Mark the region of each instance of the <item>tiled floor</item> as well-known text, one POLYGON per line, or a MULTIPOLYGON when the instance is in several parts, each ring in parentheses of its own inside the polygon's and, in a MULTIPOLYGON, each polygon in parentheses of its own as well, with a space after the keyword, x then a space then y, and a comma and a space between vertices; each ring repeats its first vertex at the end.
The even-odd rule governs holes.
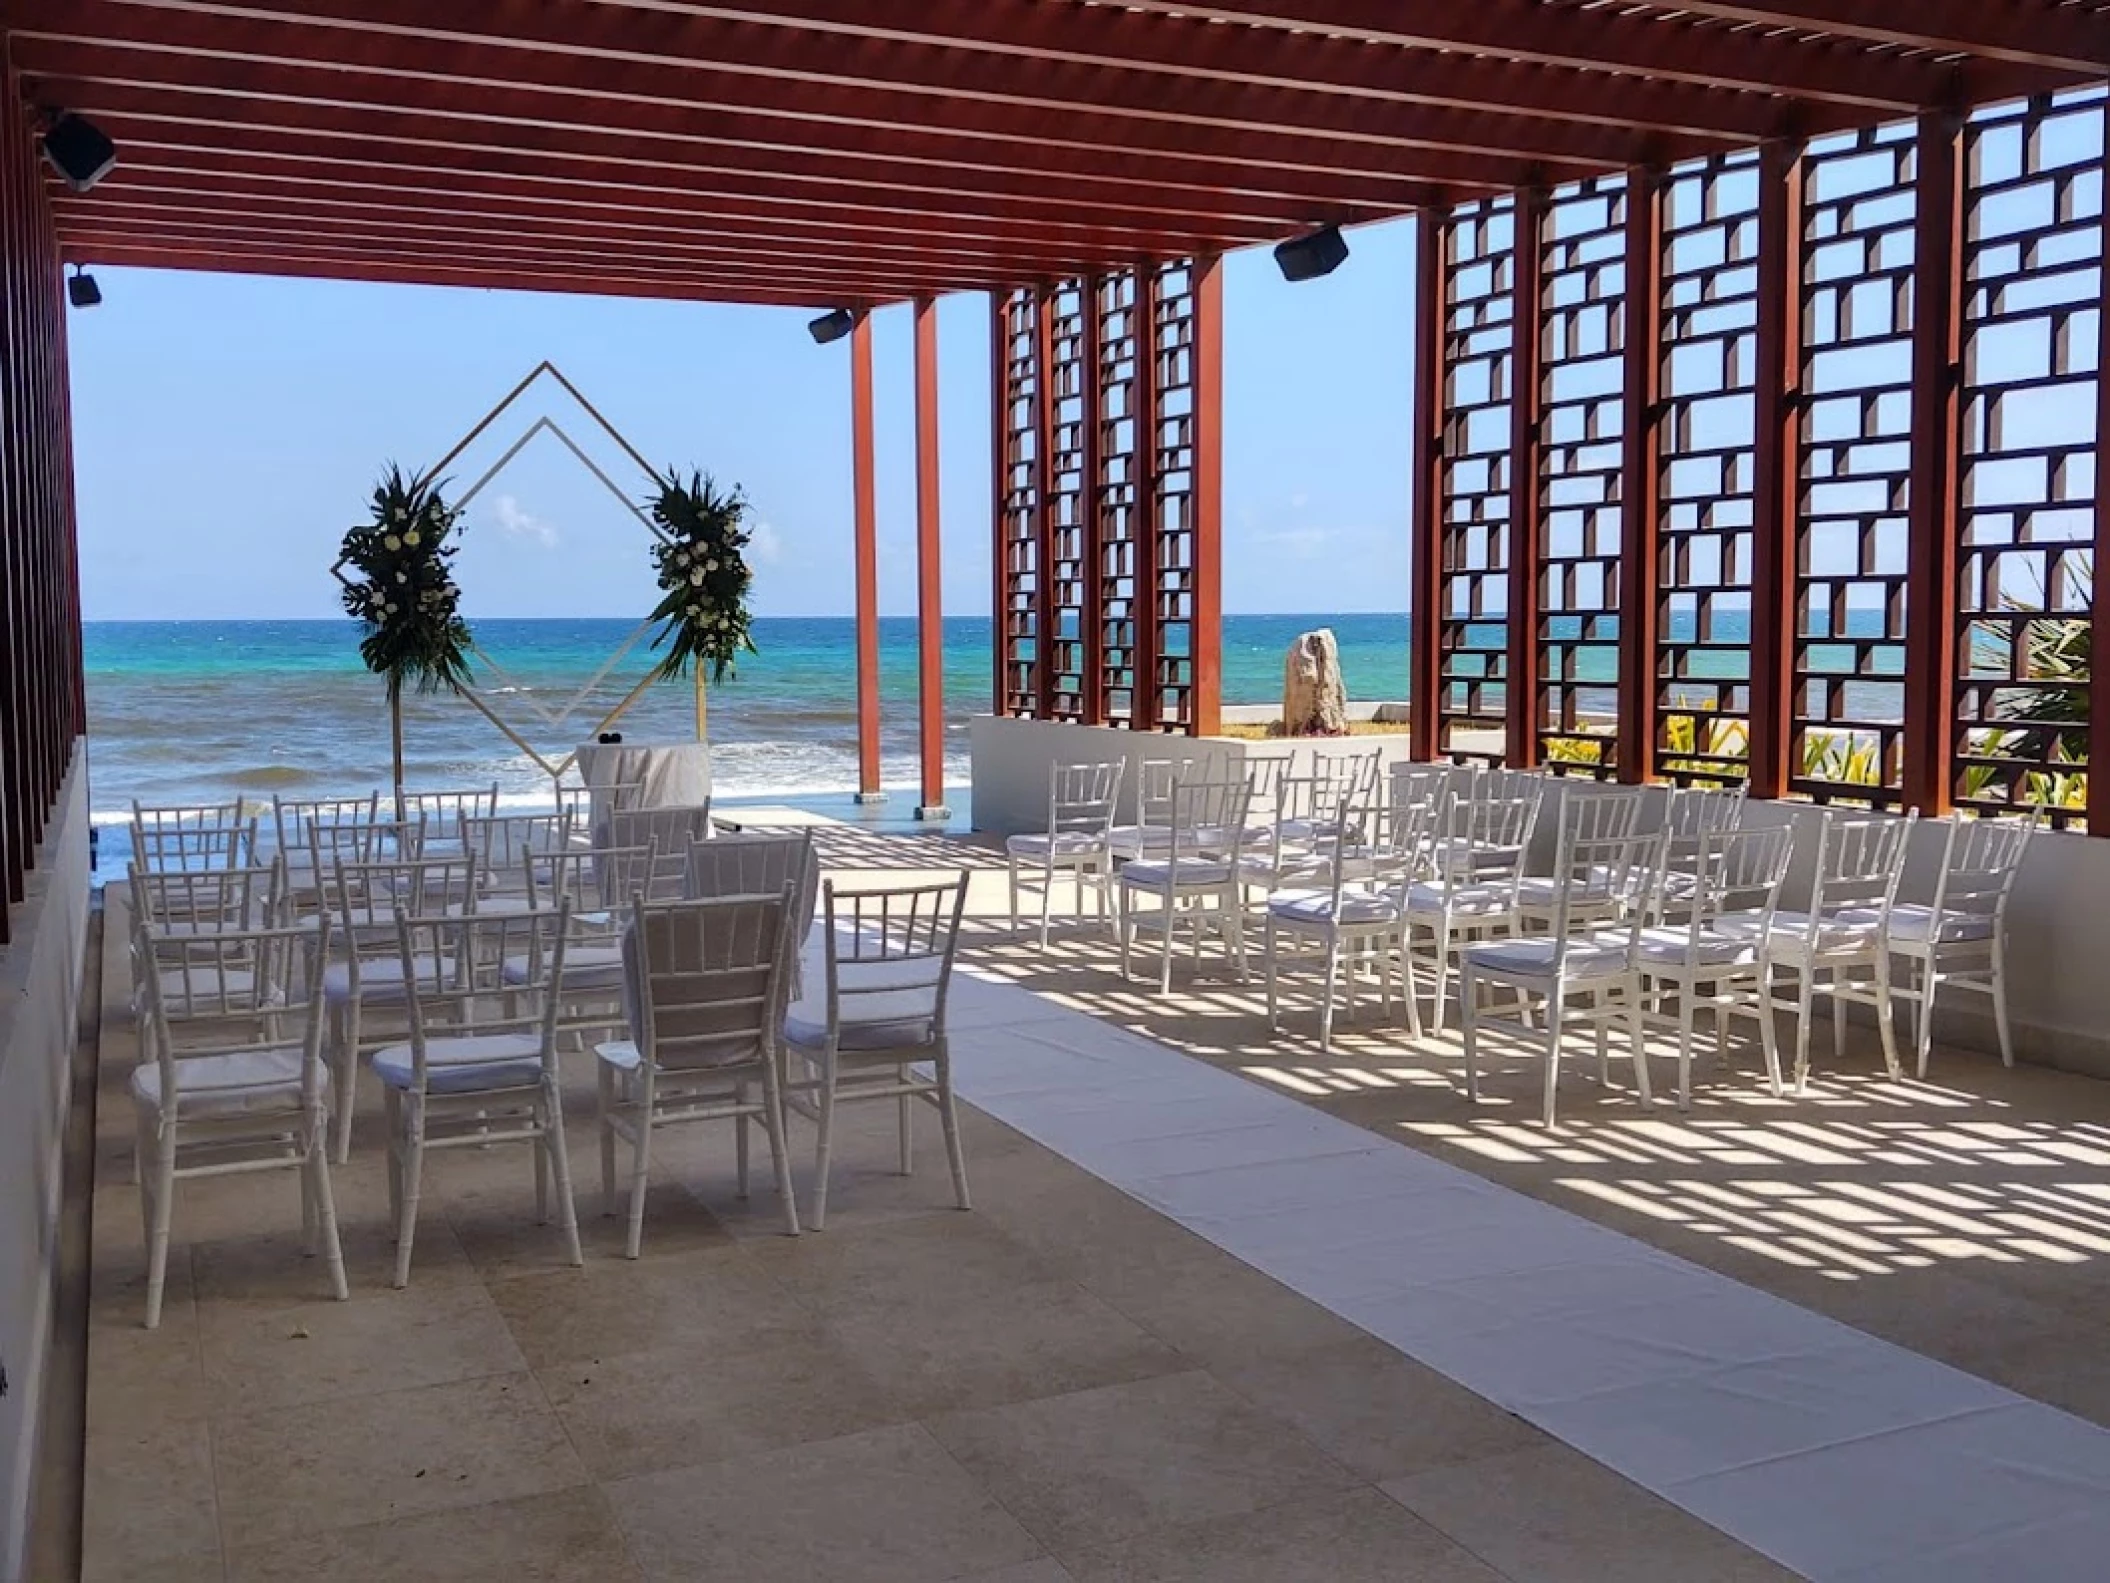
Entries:
MULTIPOLYGON (((298 1257, 298 1204, 290 1177, 198 1183, 182 1191, 166 1319, 144 1332, 136 1189, 129 1185, 128 1031, 113 1009, 104 1052, 95 1229, 84 1576, 93 1579, 491 1579, 994 1580, 1752 1579, 1785 1575, 1718 1533, 1379 1343, 1057 1156, 977 1113, 967 1126, 977 1212, 953 1211, 942 1171, 893 1175, 891 1118, 853 1112, 827 1233, 783 1239, 768 1195, 736 1199, 726 1138, 673 1135, 658 1164, 642 1260, 629 1264, 588 1191, 587 1268, 562 1267, 553 1231, 533 1226, 530 1164, 520 1150, 444 1156, 432 1172, 410 1289, 389 1289, 385 1199, 369 1102, 353 1164, 335 1174, 354 1298, 328 1302, 319 1267, 298 1257)), ((590 1160, 591 1131, 578 1128, 572 1154, 590 1160)))

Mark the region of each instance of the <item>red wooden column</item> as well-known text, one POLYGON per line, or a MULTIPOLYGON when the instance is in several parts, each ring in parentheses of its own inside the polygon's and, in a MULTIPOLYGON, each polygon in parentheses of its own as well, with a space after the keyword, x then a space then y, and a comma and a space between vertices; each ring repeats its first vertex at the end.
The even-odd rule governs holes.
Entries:
POLYGON ((1506 763, 1511 768, 1533 768, 1538 762, 1539 583, 1541 506, 1539 484, 1540 420, 1541 223, 1545 196, 1537 187, 1524 187, 1514 195, 1512 267, 1512 341, 1510 365, 1511 434, 1509 457, 1509 484, 1507 654, 1505 687, 1506 763))
POLYGON ((919 297, 913 305, 915 462, 916 468, 919 674, 919 714, 921 782, 917 819, 941 821, 950 817, 944 802, 944 640, 941 584, 938 425, 938 361, 936 304, 931 298, 919 297))
POLYGON ((1903 789, 1906 805, 1932 817, 1948 813, 1952 803, 1956 672, 1957 524, 1961 436, 1961 336, 1963 313, 1961 116, 1937 110, 1920 116, 1915 151, 1916 200, 1911 475, 1909 500, 1903 789))
MULTIPOLYGON (((2103 350, 2110 345, 2110 205, 2105 206, 2099 273, 2099 342, 2095 445, 2096 493, 2093 532, 2093 565, 2098 569, 2110 564, 2110 476, 2110 356, 2103 350)), ((2098 766, 2110 778, 2110 686, 2096 685, 2089 690, 2089 774, 2087 832, 2094 836, 2110 836, 2110 794, 2094 776, 2098 766)), ((2091 652, 2102 652, 2110 638, 2110 603, 2097 592, 2091 599, 2091 652)), ((2110 101, 2104 106, 2105 136, 2110 139, 2110 101)))
POLYGON ((859 780, 856 802, 863 804, 883 802, 880 747, 880 701, 873 389, 873 340, 869 316, 859 315, 851 333, 851 382, 856 645, 856 680, 859 780))
POLYGON ((1411 625, 1409 666, 1410 754, 1417 760, 1440 758, 1438 697, 1441 669, 1442 542, 1441 535, 1447 373, 1443 357, 1446 309, 1443 274, 1446 216, 1440 208, 1424 207, 1416 215, 1414 360, 1411 459, 1413 493, 1410 530, 1411 625))
POLYGON ((1054 328, 1058 295, 1053 287, 1037 287, 1033 343, 1036 446, 1034 454, 1036 503, 1033 602, 1035 718, 1046 720, 1055 715, 1055 583, 1054 438, 1056 433, 1058 393, 1055 375, 1054 328))
POLYGON ((1618 779, 1640 785, 1654 778, 1657 740, 1657 674, 1660 631, 1659 580, 1661 365, 1662 176, 1656 168, 1636 167, 1628 172, 1624 275, 1623 453, 1621 479, 1622 535, 1618 597, 1620 649, 1616 757, 1618 779))
POLYGON ((1754 416, 1753 563, 1751 567, 1749 789, 1753 796, 1779 798, 1788 791, 1794 745, 1792 672, 1796 630, 1795 565, 1796 514, 1799 508, 1799 433, 1801 390, 1803 171, 1799 144, 1773 143, 1762 148, 1759 172, 1754 416))
POLYGON ((1221 729, 1222 541, 1221 527, 1222 469, 1222 273, 1220 257, 1195 259, 1193 284, 1194 310, 1193 473, 1190 507, 1193 513, 1192 733, 1201 736, 1217 735, 1221 729))

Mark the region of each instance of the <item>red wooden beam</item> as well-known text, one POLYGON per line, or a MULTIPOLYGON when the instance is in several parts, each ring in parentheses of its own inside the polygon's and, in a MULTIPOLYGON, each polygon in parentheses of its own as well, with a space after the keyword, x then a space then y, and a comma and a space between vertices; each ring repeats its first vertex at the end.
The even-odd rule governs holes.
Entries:
MULTIPOLYGON (((2092 677, 2088 694, 2089 716, 2088 758, 2089 772, 2087 832, 2091 835, 2110 837, 2110 684, 2095 684, 2092 677), (2099 814, 2095 766, 2105 767, 2100 803, 2105 812, 2099 814)), ((2110 567, 2110 487, 2103 487, 2110 472, 2110 358, 2099 339, 2095 443, 2095 496, 2092 567, 2110 567)), ((2098 310, 2098 338, 2110 324, 2110 205, 2106 205, 2101 221, 2098 310)), ((2110 650, 2110 601, 2090 593, 2091 654, 2110 650)), ((2103 109, 2104 146, 2110 149, 2110 101, 2103 109)))
POLYGON ((858 801, 882 801, 880 744, 880 691, 872 326, 867 315, 859 315, 851 332, 851 377, 853 526, 856 632, 856 681, 859 776, 858 801))
POLYGON ((252 97, 311 94, 315 64, 329 63, 338 82, 328 100, 386 105, 403 78, 443 82, 471 101, 488 90, 534 84, 577 101, 560 119, 571 124, 599 121, 677 136, 695 105, 737 105, 841 128, 944 128, 962 136, 1109 150, 1207 154, 1281 168, 1362 169, 1421 175, 1449 161, 1461 174, 1536 163, 1577 174, 1626 161, 1645 146, 1648 134, 1628 128, 1418 104, 1382 105, 1303 92, 1204 82, 1175 90, 1143 73, 1052 71, 1038 63, 872 43, 829 51, 791 32, 716 24, 684 28, 674 56, 626 48, 639 34, 634 20, 596 8, 515 8, 483 30, 440 37, 424 0, 357 0, 361 27, 314 24, 288 17, 240 22, 206 13, 136 7, 113 0, 17 0, 16 37, 98 45, 89 55, 160 53, 158 65, 79 73, 149 83, 188 80, 201 60, 237 55, 252 97), (596 31, 606 43, 579 43, 596 31))
POLYGON ((1442 512, 1445 417, 1449 384, 1443 354, 1445 312, 1443 254, 1446 243, 1445 212, 1425 207, 1416 217, 1414 357, 1410 457, 1412 476, 1411 526, 1410 751, 1415 759, 1432 760, 1441 756, 1439 692, 1442 661, 1441 613, 1442 593, 1442 512))
MULTIPOLYGON (((1472 5, 1401 6, 1397 0, 1123 0, 1127 9, 1171 16, 1230 18, 1280 34, 1330 31, 1372 45, 1478 53, 1530 67, 1619 75, 1621 92, 1636 79, 1754 94, 1788 95, 1839 107, 1864 120, 1870 111, 1894 115, 1933 101, 1954 90, 1945 66, 1909 57, 1869 59, 1762 33, 1710 38, 1669 18, 1615 16, 1600 8, 1552 7, 1529 0, 1478 0, 1472 5)), ((1512 91, 1526 91, 1548 73, 1515 73, 1512 91)), ((1688 13, 1711 8, 1679 4, 1688 13)))
MULTIPOLYGON (((891 192, 958 212, 964 198, 1074 224, 1143 226, 1155 215, 1242 218, 1274 234, 1307 221, 1315 204, 1346 221, 1382 215, 1472 171, 1456 161, 1436 161, 1427 178, 1346 168, 1273 169, 1223 153, 1121 152, 1059 139, 1043 144, 922 129, 851 126, 702 106, 666 126, 628 127, 643 111, 610 106, 612 125, 576 119, 601 103, 529 88, 479 87, 472 97, 444 82, 393 77, 380 84, 393 97, 377 103, 347 101, 339 76, 310 68, 278 67, 280 93, 252 99, 240 63, 187 61, 179 84, 146 77, 164 68, 160 55, 28 39, 17 50, 43 68, 33 90, 38 101, 80 105, 125 148, 127 173, 148 154, 207 168, 429 168, 547 178, 620 196, 686 186, 828 196, 861 189, 875 207, 891 192)), ((1478 186, 1490 190, 1501 168, 1487 167, 1478 186)))
POLYGON ((1953 759, 1956 707, 1957 526, 1961 469, 1961 340, 1964 306, 1961 116, 1932 111, 1919 119, 1915 150, 1915 250, 1911 473, 1907 523, 1908 547, 1903 790, 1907 805, 1936 818, 1949 812, 1954 794, 1953 759))
POLYGON ((917 818, 942 820, 949 816, 944 803, 945 689, 939 481, 937 312, 933 299, 917 298, 913 308, 914 415, 917 528, 919 695, 921 793, 917 818))
POLYGON ((1803 298, 1800 257, 1803 214, 1804 173, 1799 145, 1778 142, 1762 149, 1759 171, 1753 463, 1754 467, 1750 639, 1749 791, 1756 797, 1782 798, 1794 774, 1793 675, 1797 625, 1795 574, 1797 516, 1800 508, 1799 430, 1800 426, 1803 298))
POLYGON ((1544 207, 1544 190, 1530 185, 1515 194, 1512 272, 1511 437, 1509 456, 1508 592, 1505 762, 1510 768, 1532 768, 1538 764, 1538 683, 1540 648, 1539 583, 1541 511, 1539 480, 1540 429, 1541 223, 1544 207))
MULTIPOLYGON (((812 308, 832 300, 809 284, 748 283, 726 280, 672 283, 558 269, 501 269, 405 264, 396 260, 352 260, 293 249, 232 255, 224 252, 157 246, 105 246, 87 250, 67 246, 62 252, 67 264, 185 270, 389 284, 456 286, 489 290, 545 291, 590 295, 812 308)), ((893 299, 850 292, 835 300, 848 307, 875 306, 893 299)))
MULTIPOLYGON (((1058 257, 1110 254, 1129 261, 1142 244, 1179 246, 1195 237, 1187 222, 1165 220, 1134 231, 1104 224, 1081 225, 1036 215, 1007 219, 999 203, 992 212, 941 212, 883 198, 866 205, 855 194, 818 201, 811 195, 666 191, 625 193, 574 182, 397 166, 371 170, 351 162, 325 170, 276 164, 217 166, 210 160, 148 153, 128 164, 123 184, 85 199, 65 199, 66 220, 134 205, 236 215, 252 211, 377 216, 397 207, 412 215, 575 219, 614 231, 627 227, 721 230, 729 235, 832 239, 844 244, 1017 244, 1018 249, 1058 257)), ((1202 235, 1216 235, 1204 219, 1202 235)))
POLYGON ((1915 0, 1907 7, 1890 0, 1751 0, 1747 4, 1723 0, 1678 0, 1679 8, 1691 14, 1763 27, 1819 31, 1868 43, 2004 62, 2086 79, 2110 71, 2110 26, 2099 9, 2052 0, 1915 0))
POLYGON ((1223 376, 1222 315, 1222 270, 1220 257, 1195 259, 1192 287, 1194 324, 1192 528, 1193 615, 1192 626, 1192 733, 1201 737, 1220 734, 1222 694, 1222 398, 1223 376))
POLYGON ((1624 369, 1621 493, 1622 537, 1618 595, 1620 651, 1616 760, 1619 780, 1633 785, 1654 779, 1656 762, 1660 605, 1661 367, 1663 218, 1662 171, 1638 167, 1628 173, 1624 278, 1624 369))

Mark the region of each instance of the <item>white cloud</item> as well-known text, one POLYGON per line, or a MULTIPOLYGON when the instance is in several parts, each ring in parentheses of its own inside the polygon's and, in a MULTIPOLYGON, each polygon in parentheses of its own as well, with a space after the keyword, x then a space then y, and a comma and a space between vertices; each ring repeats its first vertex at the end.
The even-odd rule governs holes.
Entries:
POLYGON ((1300 492, 1292 495, 1289 499, 1289 505, 1292 510, 1303 510, 1308 503, 1308 495, 1300 492))
POLYGON ((499 531, 508 538, 517 541, 537 543, 545 548, 553 548, 559 543, 559 534, 553 525, 528 513, 513 495, 501 495, 496 501, 493 509, 499 531))
POLYGON ((1347 536, 1341 528, 1315 525, 1263 530, 1251 535, 1251 542, 1274 547, 1293 558, 1304 559, 1313 558, 1347 536))
POLYGON ((780 533, 771 523, 764 521, 756 524, 751 534, 748 549, 753 560, 759 564, 775 564, 782 559, 784 546, 780 533))

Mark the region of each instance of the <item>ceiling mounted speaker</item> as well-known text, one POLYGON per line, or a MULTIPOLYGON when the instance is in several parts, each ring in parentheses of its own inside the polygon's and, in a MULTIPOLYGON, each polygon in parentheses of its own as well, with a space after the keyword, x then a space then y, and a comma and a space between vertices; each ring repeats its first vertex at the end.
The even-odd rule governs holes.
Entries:
POLYGON ((855 326, 857 317, 851 310, 838 309, 809 321, 808 329, 812 339, 818 344, 828 344, 849 335, 855 326))
POLYGON ((1348 256, 1349 249, 1337 225, 1329 225, 1304 236, 1280 243, 1274 250, 1274 257, 1286 281, 1299 282, 1322 277, 1332 273, 1348 256))
POLYGON ((81 116, 62 112, 52 119, 42 137, 42 147, 46 158, 74 193, 86 193, 113 168, 117 160, 116 146, 100 129, 81 116))
POLYGON ((73 274, 67 281, 68 300, 74 308, 88 308, 101 304, 103 298, 99 285, 94 277, 76 265, 73 274))

